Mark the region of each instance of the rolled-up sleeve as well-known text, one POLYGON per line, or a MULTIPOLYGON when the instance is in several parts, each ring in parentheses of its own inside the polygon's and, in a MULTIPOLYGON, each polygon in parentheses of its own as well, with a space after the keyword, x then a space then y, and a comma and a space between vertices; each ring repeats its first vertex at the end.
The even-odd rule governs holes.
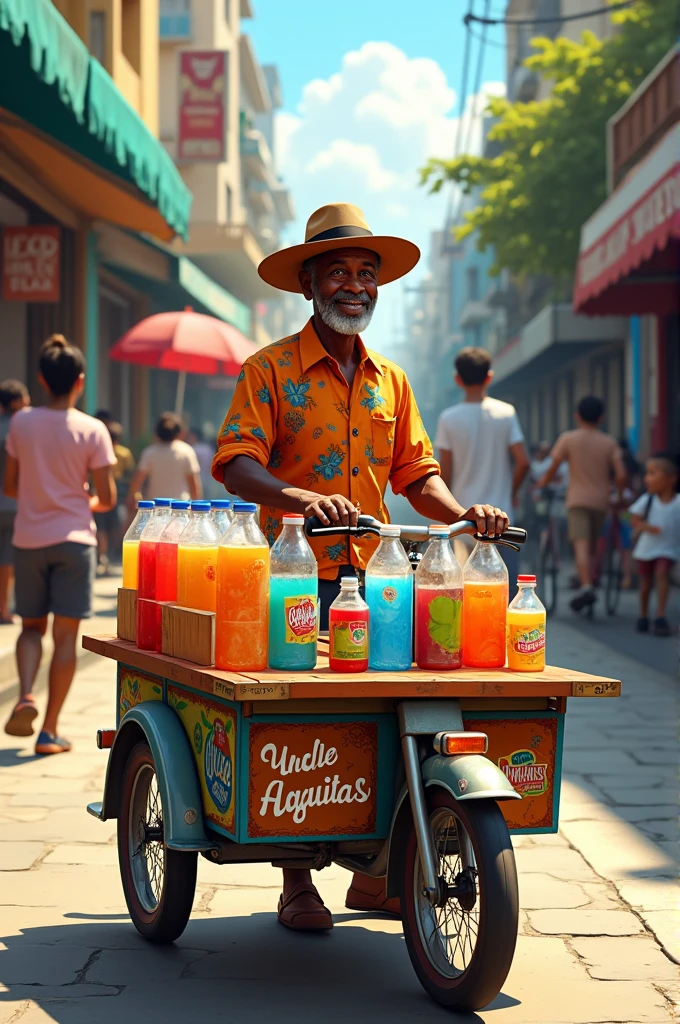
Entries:
POLYGON ((404 376, 401 387, 401 394, 396 416, 394 450, 390 480, 393 491, 397 494, 403 494, 408 486, 427 475, 440 474, 440 466, 434 457, 432 444, 423 424, 412 389, 404 376))
POLYGON ((238 379, 230 407, 217 438, 218 449, 212 464, 212 477, 223 483, 224 466, 240 455, 254 459, 264 467, 268 466, 276 432, 276 390, 272 379, 252 356, 244 365, 238 379))

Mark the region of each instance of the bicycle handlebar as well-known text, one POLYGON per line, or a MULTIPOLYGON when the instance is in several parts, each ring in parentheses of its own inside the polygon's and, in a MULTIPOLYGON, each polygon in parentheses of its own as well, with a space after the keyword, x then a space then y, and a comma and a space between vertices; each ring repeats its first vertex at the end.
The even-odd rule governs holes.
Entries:
MULTIPOLYGON (((353 536, 363 536, 367 534, 379 535, 381 526, 386 525, 369 515, 359 515, 356 527, 335 523, 324 524, 316 515, 305 521, 305 532, 308 537, 353 536)), ((526 530, 518 527, 508 527, 500 537, 492 538, 476 533, 476 523, 466 520, 462 520, 449 527, 449 538, 464 534, 471 535, 477 540, 511 547, 519 551, 517 545, 525 543, 527 535, 526 530)), ((400 539, 410 541, 423 542, 431 538, 429 526, 398 526, 401 532, 400 539)))

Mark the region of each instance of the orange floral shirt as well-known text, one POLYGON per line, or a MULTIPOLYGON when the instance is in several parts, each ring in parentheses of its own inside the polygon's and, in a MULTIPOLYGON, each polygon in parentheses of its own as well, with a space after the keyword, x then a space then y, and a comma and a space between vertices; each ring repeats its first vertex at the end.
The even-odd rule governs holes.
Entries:
MULTIPOLYGON (((383 499, 389 482, 398 495, 422 476, 440 472, 404 370, 357 342, 362 356, 350 389, 337 362, 323 348, 311 319, 300 333, 269 346, 247 359, 239 376, 231 405, 218 437, 218 450, 211 467, 214 478, 222 482, 224 465, 238 456, 251 456, 279 480, 324 494, 341 493, 383 522, 390 521, 383 499)), ((376 538, 345 538, 312 540, 321 578, 336 578, 339 565, 354 564, 364 569, 376 545, 376 538)), ((280 531, 283 511, 272 507, 261 507, 261 528, 271 544, 280 531)))

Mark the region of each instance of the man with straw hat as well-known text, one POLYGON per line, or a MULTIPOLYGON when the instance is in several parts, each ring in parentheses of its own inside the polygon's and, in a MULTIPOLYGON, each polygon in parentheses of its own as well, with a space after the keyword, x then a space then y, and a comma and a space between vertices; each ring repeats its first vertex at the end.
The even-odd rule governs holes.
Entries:
MULTIPOLYGON (((397 237, 372 235, 361 210, 350 204, 334 203, 318 209, 308 220, 304 242, 268 256, 258 267, 261 278, 280 290, 303 294, 313 305, 313 315, 299 333, 263 349, 245 362, 220 434, 212 473, 229 491, 261 506, 261 527, 271 544, 276 539, 284 512, 318 516, 325 522, 355 523, 360 510, 388 522, 384 498, 388 485, 408 499, 415 510, 431 521, 451 524, 463 518, 476 520, 479 531, 493 536, 508 527, 508 516, 499 508, 481 504, 465 510, 455 499, 443 481, 405 373, 392 362, 365 347, 360 335, 369 325, 377 301, 378 287, 403 277, 416 265, 421 253, 412 242, 397 237)), ((322 629, 327 627, 329 606, 339 592, 341 576, 362 574, 375 547, 374 537, 311 541, 318 563, 322 629)), ((279 904, 279 922, 293 929, 324 930, 332 927, 332 918, 306 871, 285 869, 283 892, 279 904)), ((398 913, 398 900, 386 900, 382 880, 356 874, 347 895, 346 907, 359 910, 382 910, 398 913)))

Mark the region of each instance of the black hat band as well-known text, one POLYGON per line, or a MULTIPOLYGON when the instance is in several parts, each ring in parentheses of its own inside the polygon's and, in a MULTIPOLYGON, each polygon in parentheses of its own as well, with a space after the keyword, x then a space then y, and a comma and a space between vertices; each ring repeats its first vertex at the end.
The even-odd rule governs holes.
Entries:
POLYGON ((321 232, 306 240, 306 244, 321 241, 325 241, 340 238, 362 236, 372 236, 372 232, 366 228, 350 225, 341 225, 321 232))

